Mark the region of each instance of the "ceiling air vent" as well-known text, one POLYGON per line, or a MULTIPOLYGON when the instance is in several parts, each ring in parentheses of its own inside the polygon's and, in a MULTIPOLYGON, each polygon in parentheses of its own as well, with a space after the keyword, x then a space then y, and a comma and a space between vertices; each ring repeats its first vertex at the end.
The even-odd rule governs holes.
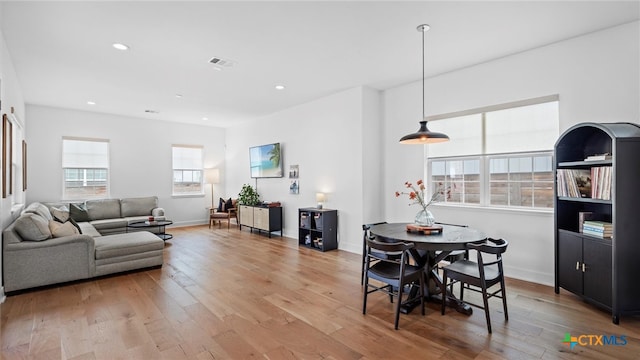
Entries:
POLYGON ((218 57, 214 57, 209 60, 209 63, 215 65, 218 70, 222 70, 222 68, 228 68, 232 67, 235 63, 236 62, 227 59, 223 59, 218 57))

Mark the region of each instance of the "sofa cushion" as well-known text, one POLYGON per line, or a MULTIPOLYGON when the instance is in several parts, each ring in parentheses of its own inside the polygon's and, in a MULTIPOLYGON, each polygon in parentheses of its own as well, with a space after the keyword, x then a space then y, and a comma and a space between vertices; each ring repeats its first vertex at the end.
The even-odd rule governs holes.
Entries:
POLYGON ((61 206, 63 207, 51 207, 50 209, 53 219, 61 223, 63 223, 67 222, 70 218, 70 214, 69 209, 65 206, 61 206))
POLYGON ((53 219, 48 207, 38 202, 34 202, 29 205, 23 212, 23 214, 28 213, 38 214, 48 222, 48 221, 53 219))
POLYGON ((84 203, 71 203, 69 207, 70 209, 70 217, 78 223, 83 222, 88 222, 89 220, 89 215, 88 215, 86 207, 84 203))
POLYGON ((80 233, 94 237, 93 238, 102 236, 100 232, 97 231, 95 227, 88 222, 79 222, 77 224, 80 231, 80 233))
POLYGON ((129 233, 117 234, 99 237, 95 239, 96 260, 104 259, 151 251, 164 249, 164 241, 152 233, 144 231, 129 233))
POLYGON ((128 224, 128 221, 124 218, 109 218, 111 219, 94 220, 90 222, 93 227, 103 234, 105 230, 114 229, 125 231, 128 224))
POLYGON ((51 232, 49 228, 48 221, 41 216, 33 213, 25 213, 18 218, 15 222, 15 229, 22 238, 23 240, 32 241, 42 241, 51 238, 51 232))
POLYGON ((89 200, 85 202, 88 214, 91 221, 95 220, 121 218, 120 209, 120 199, 104 199, 102 200, 89 200))
POLYGON ((49 228, 51 233, 54 238, 68 236, 78 234, 80 233, 78 229, 70 222, 61 223, 54 220, 49 220, 49 228))
POLYGON ((152 210, 157 207, 158 201, 157 197, 153 196, 152 197, 130 198, 124 198, 120 200, 121 212, 121 217, 144 216, 148 216, 152 214, 152 210))

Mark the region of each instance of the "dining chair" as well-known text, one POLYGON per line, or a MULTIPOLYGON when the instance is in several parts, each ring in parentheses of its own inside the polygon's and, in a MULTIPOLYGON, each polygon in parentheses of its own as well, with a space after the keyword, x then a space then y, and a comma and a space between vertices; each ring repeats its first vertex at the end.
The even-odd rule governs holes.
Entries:
MULTIPOLYGON (((375 225, 386 224, 386 222, 380 222, 376 223, 368 224, 363 224, 362 227, 363 231, 362 248, 362 253, 361 276, 361 285, 364 285, 365 268, 366 254, 367 248, 366 239, 371 237, 370 232, 370 227, 375 225)), ((380 254, 381 256, 384 254, 380 254)))
MULTIPOLYGON (((443 263, 443 265, 451 263, 460 260, 464 260, 468 259, 469 252, 465 249, 466 250, 457 250, 451 251, 443 260, 447 263, 443 263)), ((436 222, 435 224, 452 226, 468 228, 468 225, 465 225, 449 223, 436 222)), ((437 250, 436 255, 437 255, 441 252, 437 250)))
MULTIPOLYGON (((470 305, 483 309, 485 314, 488 332, 492 333, 489 308, 488 299, 492 297, 502 298, 505 321, 508 321, 508 316, 505 285, 502 258, 502 254, 507 250, 508 242, 503 239, 496 239, 488 238, 482 243, 471 243, 466 245, 469 250, 475 250, 477 257, 477 261, 464 260, 456 261, 448 265, 443 267, 443 280, 441 286, 442 295, 446 293, 447 279, 460 283, 460 300, 463 301, 465 289, 481 293, 483 300, 483 306, 467 302, 470 305), (490 293, 488 289, 500 283, 500 288, 490 293), (482 255, 496 256, 488 261, 482 255)), ((445 315, 446 296, 442 296, 441 314, 445 315)))
POLYGON ((420 291, 419 293, 422 315, 425 315, 424 295, 425 297, 425 283, 424 266, 413 265, 409 263, 410 255, 409 250, 416 246, 412 243, 397 242, 393 243, 380 242, 374 238, 366 238, 366 250, 364 283, 363 314, 366 314, 367 298, 370 293, 381 291, 389 295, 392 304, 394 296, 398 298, 395 307, 395 329, 398 329, 400 309, 402 302, 402 296, 405 291, 405 286, 418 282, 420 291), (369 279, 373 279, 385 285, 371 284, 369 279))

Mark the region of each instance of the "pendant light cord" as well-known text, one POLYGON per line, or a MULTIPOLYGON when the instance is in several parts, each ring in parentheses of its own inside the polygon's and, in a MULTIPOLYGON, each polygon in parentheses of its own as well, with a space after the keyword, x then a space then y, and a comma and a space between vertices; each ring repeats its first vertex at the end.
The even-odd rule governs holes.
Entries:
POLYGON ((425 47, 424 34, 425 32, 423 28, 422 35, 422 109, 423 121, 425 117, 425 67, 424 63, 425 59, 425 47))

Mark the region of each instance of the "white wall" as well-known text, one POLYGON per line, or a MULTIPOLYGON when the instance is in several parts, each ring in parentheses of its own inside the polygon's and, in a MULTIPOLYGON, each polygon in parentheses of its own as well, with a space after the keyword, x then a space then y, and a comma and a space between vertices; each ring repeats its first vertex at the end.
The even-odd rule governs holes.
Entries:
MULTIPOLYGON (((284 225, 284 236, 298 238, 298 208, 316 206, 315 192, 325 192, 328 198, 323 207, 338 210, 338 234, 339 248, 359 253, 361 246, 361 225, 363 221, 363 120, 365 112, 374 127, 380 116, 375 114, 379 106, 377 91, 361 88, 354 88, 283 111, 227 130, 227 192, 237 194, 244 183, 256 185, 262 201, 281 201, 283 207, 284 225), (254 180, 250 178, 248 153, 250 146, 280 142, 286 175, 290 165, 299 165, 299 177, 300 191, 298 195, 289 194, 289 178, 271 178, 254 180)), ((380 189, 380 178, 374 177, 368 185, 380 189)))
MULTIPOLYGON (((468 68, 427 79, 425 96, 427 115, 435 115, 554 94, 560 95, 560 132, 579 122, 640 122, 640 22, 636 22, 578 37, 468 68)), ((483 230, 490 236, 507 238, 511 243, 504 262, 509 276, 547 284, 553 284, 553 214, 436 206, 431 209, 437 219, 444 222, 464 223, 483 230)), ((398 139, 407 133, 416 131, 421 114, 421 81, 384 91, 385 118, 384 123, 385 172, 384 193, 389 195, 384 206, 386 221, 405 221, 413 217, 417 209, 407 206, 406 199, 392 199, 391 195, 407 180, 414 181, 424 176, 421 164, 424 150, 422 146, 399 145, 398 139)))
MULTIPOLYGON (((32 105, 28 105, 29 130, 27 135, 28 149, 28 184, 27 203, 38 201, 60 201, 62 196, 62 137, 67 136, 110 139, 110 198, 158 196, 160 206, 165 208, 167 216, 174 221, 174 226, 207 223, 207 206, 211 206, 210 197, 206 196, 184 197, 175 197, 171 196, 172 182, 172 144, 203 145, 205 153, 205 167, 219 167, 224 174, 224 149, 225 129, 134 118, 89 112, 32 105)), ((222 196, 220 189, 224 189, 224 183, 215 186, 216 196, 222 196)))
MULTIPOLYGON (((16 115, 25 123, 24 110, 24 104, 21 87, 19 85, 18 80, 2 33, 0 30, 0 78, 1 82, 0 86, 1 114, 9 114, 12 106, 16 115)), ((12 202, 10 198, 0 199, 0 225, 2 229, 9 225, 13 218, 11 210, 12 206, 12 202)), ((2 302, 4 297, 3 287, 0 285, 0 302, 2 302)), ((2 278, 2 258, 0 255, 0 282, 2 278)), ((3 7, 0 4, 0 13, 3 7)))
POLYGON ((380 222, 385 220, 384 207, 384 199, 382 181, 385 167, 382 127, 383 114, 382 111, 382 94, 378 91, 368 88, 364 88, 363 96, 364 95, 362 107, 363 111, 362 124, 362 146, 363 182, 362 186, 363 208, 363 223, 367 224, 372 223, 380 222))

